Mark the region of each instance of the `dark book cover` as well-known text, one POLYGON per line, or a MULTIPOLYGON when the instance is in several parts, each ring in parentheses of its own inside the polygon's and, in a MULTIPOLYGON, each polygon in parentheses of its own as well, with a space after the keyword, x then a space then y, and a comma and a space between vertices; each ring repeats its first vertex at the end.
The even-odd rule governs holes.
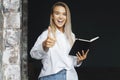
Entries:
POLYGON ((86 51, 91 47, 93 42, 99 38, 98 36, 89 40, 81 39, 79 39, 77 38, 74 43, 70 51, 69 55, 77 56, 76 55, 76 53, 79 51, 81 54, 82 50, 86 51))

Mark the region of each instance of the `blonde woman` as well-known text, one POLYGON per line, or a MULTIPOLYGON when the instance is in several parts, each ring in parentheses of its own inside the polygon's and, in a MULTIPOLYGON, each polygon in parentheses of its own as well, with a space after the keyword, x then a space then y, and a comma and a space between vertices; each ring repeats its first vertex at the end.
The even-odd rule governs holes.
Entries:
POLYGON ((30 52, 32 58, 38 59, 42 59, 43 68, 41 69, 40 76, 39 74, 38 80, 78 80, 78 77, 76 72, 74 68, 75 67, 79 67, 84 59, 86 59, 87 54, 89 50, 86 52, 82 51, 82 52, 83 55, 80 55, 79 51, 76 56, 71 56, 70 57, 69 52, 75 40, 75 37, 71 29, 71 20, 70 11, 68 7, 65 3, 61 2, 58 2, 54 4, 51 11, 50 20, 50 25, 47 30, 46 30, 40 35, 32 48, 30 52))

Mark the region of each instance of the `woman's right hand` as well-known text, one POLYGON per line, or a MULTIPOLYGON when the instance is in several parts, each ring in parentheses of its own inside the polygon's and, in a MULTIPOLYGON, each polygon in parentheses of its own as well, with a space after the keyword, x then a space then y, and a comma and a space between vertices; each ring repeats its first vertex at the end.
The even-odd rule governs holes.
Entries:
POLYGON ((43 41, 43 48, 46 52, 50 47, 53 47, 55 45, 56 39, 55 37, 51 36, 52 32, 51 33, 51 29, 52 28, 48 27, 48 35, 45 41, 43 41))

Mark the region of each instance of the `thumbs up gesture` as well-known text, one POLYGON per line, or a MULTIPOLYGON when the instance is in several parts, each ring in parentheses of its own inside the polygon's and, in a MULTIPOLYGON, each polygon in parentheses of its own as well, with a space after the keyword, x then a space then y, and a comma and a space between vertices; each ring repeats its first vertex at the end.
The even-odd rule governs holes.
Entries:
POLYGON ((56 41, 56 39, 52 34, 51 28, 49 26, 48 29, 48 33, 47 37, 45 41, 43 41, 43 48, 45 51, 49 49, 49 48, 54 46, 56 41))

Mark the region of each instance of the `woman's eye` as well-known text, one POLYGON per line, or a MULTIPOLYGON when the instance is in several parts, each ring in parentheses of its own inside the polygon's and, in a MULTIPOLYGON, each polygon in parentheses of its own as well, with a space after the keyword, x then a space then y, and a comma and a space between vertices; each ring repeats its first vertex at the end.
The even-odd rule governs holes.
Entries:
POLYGON ((60 12, 55 12, 56 15, 60 14, 58 13, 60 12))
POLYGON ((68 14, 65 13, 62 15, 66 16, 68 14))

